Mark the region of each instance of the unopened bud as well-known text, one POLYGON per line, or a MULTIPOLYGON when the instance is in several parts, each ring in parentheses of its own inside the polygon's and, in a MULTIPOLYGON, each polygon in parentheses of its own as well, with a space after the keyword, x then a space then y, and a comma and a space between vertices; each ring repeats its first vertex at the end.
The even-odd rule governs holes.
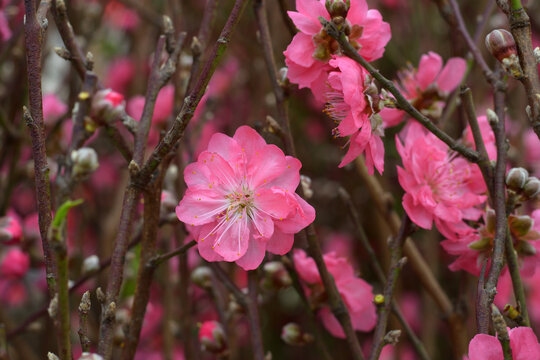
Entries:
POLYGON ((98 287, 96 290, 96 296, 99 302, 102 303, 105 301, 106 297, 101 287, 98 287))
POLYGON ((312 184, 311 178, 307 177, 309 176, 301 175, 300 178, 301 185, 304 193, 304 197, 307 199, 310 199, 313 195, 313 191, 311 187, 311 182, 312 184))
POLYGON ((486 114, 488 121, 488 123, 492 126, 493 126, 499 122, 499 119, 497 115, 493 110, 489 109, 486 110, 486 114))
POLYGON ((534 177, 529 177, 523 189, 523 193, 526 197, 531 199, 534 198, 540 194, 540 181, 538 178, 534 177))
POLYGON ((521 237, 527 235, 531 229, 534 223, 533 219, 529 216, 525 215, 510 215, 508 218, 510 229, 511 232, 518 237, 521 237))
POLYGON ((0 243, 7 245, 14 245, 20 242, 22 238, 23 233, 22 228, 20 224, 17 219, 11 216, 4 217, 0 217, 0 243))
POLYGON ((334 17, 339 17, 346 18, 348 12, 350 7, 350 2, 346 2, 342 0, 326 0, 325 5, 326 8, 332 19, 336 18, 334 17))
POLYGON ((540 47, 536 47, 533 52, 535 59, 537 64, 540 64, 540 47))
POLYGON ((385 300, 384 296, 382 294, 378 294, 374 296, 373 301, 376 305, 380 305, 384 304, 385 300))
POLYGON ((225 334, 221 324, 216 321, 207 321, 202 323, 199 330, 199 341, 200 341, 202 350, 217 354, 223 353, 227 349, 225 338, 225 334))
POLYGON ((509 189, 516 191, 520 191, 524 186, 528 178, 529 174, 527 170, 523 168, 519 167, 520 168, 511 168, 506 177, 506 183, 509 189))
POLYGON ((468 246, 471 249, 481 251, 489 249, 491 246, 491 239, 487 237, 484 237, 476 241, 469 243, 468 246))
POLYGON ((309 334, 303 332, 299 325, 295 323, 289 323, 282 327, 281 335, 281 339, 286 343, 290 345, 298 346, 302 346, 313 341, 313 336, 309 334))
POLYGON ((198 286, 204 289, 208 289, 212 287, 212 273, 209 267, 203 266, 198 266, 191 274, 191 281, 198 286))
POLYGON ((81 299, 81 301, 78 308, 79 312, 87 314, 90 310, 91 309, 91 305, 90 292, 88 291, 86 291, 83 295, 81 299))
POLYGON ((515 247, 517 252, 525 256, 531 256, 536 255, 537 251, 535 247, 528 241, 524 240, 520 240, 522 241, 518 241, 517 245, 515 247))
POLYGON ((192 39, 191 47, 192 55, 195 57, 199 56, 201 54, 202 50, 202 46, 199 40, 195 35, 192 39))
POLYGON ((82 274, 88 274, 93 273, 99 269, 100 265, 100 261, 98 256, 96 255, 92 255, 84 259, 82 266, 82 274))
POLYGON ((119 117, 125 110, 125 100, 122 94, 111 89, 104 89, 96 92, 92 100, 92 114, 93 114, 101 118, 107 122, 111 121, 119 117))
POLYGON ((78 360, 103 360, 103 357, 95 353, 83 352, 79 358, 78 360))
POLYGON ((263 287, 267 289, 275 289, 277 290, 289 287, 292 283, 291 279, 288 272, 282 262, 277 261, 273 261, 265 264, 263 268, 264 272, 263 287))
POLYGON ((486 212, 486 229, 489 234, 493 234, 495 232, 496 224, 496 214, 494 210, 492 209, 488 209, 486 212))
POLYGON ((58 356, 51 352, 48 352, 47 356, 47 360, 60 360, 58 356))
POLYGON ((74 176, 83 178, 89 175, 99 167, 98 157, 96 152, 93 148, 84 147, 77 150, 74 150, 71 154, 71 159, 74 164, 73 169, 73 174, 74 176))
POLYGON ((50 302, 47 310, 50 317, 50 318, 54 320, 56 317, 58 313, 58 294, 55 294, 55 295, 51 301, 50 302))
POLYGON ((485 41, 486 46, 491 53, 498 61, 502 62, 504 58, 509 58, 512 54, 517 55, 517 50, 516 46, 515 41, 512 35, 509 31, 502 29, 496 29, 491 32, 486 36, 485 41))
POLYGON ((279 75, 278 77, 281 82, 281 83, 285 83, 287 81, 288 69, 287 67, 283 67, 279 69, 278 75, 279 75))
POLYGON ((399 342, 399 338, 401 335, 401 330, 391 330, 384 336, 383 340, 385 344, 395 345, 396 344, 399 342))

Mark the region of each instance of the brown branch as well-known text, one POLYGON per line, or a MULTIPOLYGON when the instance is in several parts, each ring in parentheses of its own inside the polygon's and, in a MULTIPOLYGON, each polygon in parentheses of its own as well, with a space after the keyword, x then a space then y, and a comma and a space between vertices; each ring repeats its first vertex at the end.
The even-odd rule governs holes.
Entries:
POLYGON ((519 265, 517 255, 514 248, 512 236, 508 227, 507 228, 507 235, 505 243, 505 250, 506 259, 509 271, 512 281, 513 289, 516 300, 518 304, 523 326, 531 327, 526 301, 526 297, 520 273, 519 265))
POLYGON ((296 27, 288 15, 287 10, 288 12, 287 7, 286 0, 278 0, 280 11, 281 16, 283 21, 287 28, 291 37, 295 35, 296 35, 297 31, 296 27))
POLYGON ((89 352, 90 348, 91 342, 88 336, 88 315, 91 308, 90 292, 86 291, 82 296, 82 298, 78 308, 79 316, 79 328, 78 333, 81 345, 82 352, 89 352))
POLYGON ((49 170, 46 153, 42 102, 41 79, 42 41, 43 30, 37 20, 36 13, 35 0, 24 0, 26 21, 24 25, 27 66, 27 72, 29 88, 29 100, 30 112, 25 107, 23 110, 25 122, 29 129, 32 142, 32 154, 34 161, 35 185, 38 211, 39 227, 45 261, 45 266, 49 297, 53 298, 55 291, 55 277, 56 267, 55 262, 48 239, 48 232, 52 218, 49 176, 49 170))
POLYGON ((257 270, 248 271, 248 295, 249 301, 247 301, 247 312, 250 328, 251 339, 253 350, 253 358, 256 360, 265 360, 265 356, 264 351, 258 305, 258 283, 257 270))

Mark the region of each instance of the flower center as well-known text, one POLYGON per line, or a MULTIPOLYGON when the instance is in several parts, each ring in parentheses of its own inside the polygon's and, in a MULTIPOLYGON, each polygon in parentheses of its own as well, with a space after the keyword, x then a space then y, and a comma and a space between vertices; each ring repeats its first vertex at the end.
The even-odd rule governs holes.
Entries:
MULTIPOLYGON (((340 51, 338 42, 329 35, 327 33, 323 28, 321 31, 313 36, 313 41, 316 48, 312 55, 316 59, 322 61, 329 61, 332 55, 339 54, 339 50, 340 51)), ((362 36, 363 28, 356 24, 352 26, 347 22, 344 27, 346 35, 348 35, 349 41, 353 47, 358 50, 362 47, 358 42, 354 41, 362 36)))

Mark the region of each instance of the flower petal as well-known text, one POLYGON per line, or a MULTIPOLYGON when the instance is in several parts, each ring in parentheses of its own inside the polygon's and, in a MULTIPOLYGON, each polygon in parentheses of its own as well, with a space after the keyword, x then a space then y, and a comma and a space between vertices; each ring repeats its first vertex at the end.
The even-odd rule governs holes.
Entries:
POLYGON ((455 57, 450 59, 449 59, 437 78, 437 84, 439 88, 443 91, 448 93, 454 90, 461 82, 465 73, 467 65, 465 60, 461 58, 455 57))

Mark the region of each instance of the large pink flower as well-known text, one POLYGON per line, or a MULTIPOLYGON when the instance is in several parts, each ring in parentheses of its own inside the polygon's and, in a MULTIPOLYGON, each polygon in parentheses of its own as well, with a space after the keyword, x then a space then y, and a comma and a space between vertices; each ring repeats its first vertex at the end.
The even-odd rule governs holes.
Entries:
MULTIPOLYGON (((319 17, 330 20, 330 15, 325 6, 325 0, 296 0, 296 6, 297 12, 287 12, 300 32, 296 34, 284 53, 286 65, 288 66, 288 77, 291 82, 298 84, 300 88, 309 87, 320 101, 324 102, 325 85, 328 71, 332 68, 327 64, 332 55, 338 54, 339 46, 322 28, 319 17)), ((386 45, 391 37, 390 27, 388 23, 382 21, 382 15, 376 10, 369 10, 365 0, 350 0, 350 8, 346 16, 347 25, 350 29, 349 39, 367 61, 372 61, 382 57, 386 45)))
POLYGON ((263 260, 266 250, 281 255, 289 252, 293 245, 294 235, 313 221, 315 217, 315 210, 294 192, 299 182, 299 171, 301 164, 298 159, 284 155, 280 149, 273 145, 268 145, 258 133, 248 126, 239 127, 232 138, 220 133, 213 135, 206 150, 199 155, 198 161, 187 166, 184 175, 188 188, 185 195, 176 210, 179 219, 192 227, 192 234, 198 242, 198 248, 202 257, 209 261, 234 261, 244 269, 249 270, 257 268, 263 260))
MULTIPOLYGON (((512 358, 515 360, 525 360, 540 359, 540 345, 532 329, 528 327, 518 327, 509 330, 510 344, 512 351, 512 358)), ((485 334, 477 334, 469 344, 469 360, 504 360, 502 347, 499 341, 496 337, 485 334)))
MULTIPOLYGON (((402 94, 419 110, 424 114, 437 119, 440 115, 445 101, 449 93, 453 91, 460 83, 466 71, 466 63, 464 59, 455 57, 448 60, 444 68, 442 58, 437 54, 433 52, 429 52, 421 57, 418 69, 413 68, 410 64, 407 68, 398 73, 399 80, 398 84, 401 88, 402 94)), ((381 116, 386 127, 394 126, 399 124, 403 120, 406 113, 401 110, 390 108, 386 108, 381 111, 381 116)))
MULTIPOLYGON (((355 277, 353 268, 349 263, 346 258, 336 256, 332 251, 324 255, 323 257, 328 270, 333 277, 339 292, 350 314, 352 323, 355 330, 367 332, 373 329, 377 321, 376 310, 373 300, 372 286, 360 278, 355 277)), ((308 295, 318 299, 323 298, 320 293, 323 289, 322 282, 315 263, 313 259, 307 256, 303 250, 294 250, 294 257, 295 267, 298 272, 300 279, 307 284, 306 290, 308 295)), ((319 311, 319 315, 323 323, 329 332, 335 337, 345 338, 345 335, 339 323, 330 310, 328 306, 323 306, 319 311)))
POLYGON ((328 63, 339 71, 329 72, 328 79, 327 104, 326 113, 334 119, 339 125, 334 131, 335 135, 341 137, 350 136, 350 144, 347 153, 338 167, 342 167, 354 160, 360 154, 364 153, 368 170, 372 175, 374 164, 381 175, 384 169, 384 147, 380 137, 383 133, 382 122, 378 112, 378 94, 369 94, 369 74, 354 61, 344 57, 336 57, 328 63))
POLYGON ((423 228, 430 229, 434 221, 440 233, 450 239, 454 239, 462 236, 472 231, 463 220, 476 220, 483 214, 475 206, 482 204, 487 198, 482 194, 483 188, 479 186, 476 178, 471 177, 475 175, 473 165, 464 159, 449 151, 447 145, 426 130, 418 122, 411 122, 407 130, 403 143, 396 136, 396 145, 403 162, 403 168, 398 167, 398 176, 400 184, 406 192, 403 198, 403 206, 408 215, 414 223, 423 228))

